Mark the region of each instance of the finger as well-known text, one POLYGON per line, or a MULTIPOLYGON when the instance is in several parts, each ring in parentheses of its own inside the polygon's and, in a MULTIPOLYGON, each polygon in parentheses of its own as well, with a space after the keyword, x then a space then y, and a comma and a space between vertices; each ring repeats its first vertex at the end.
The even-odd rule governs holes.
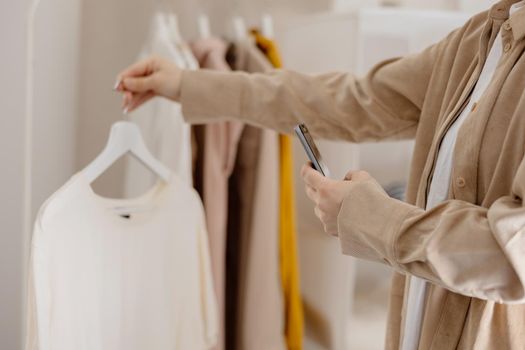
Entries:
POLYGON ((316 190, 316 189, 309 185, 305 184, 305 188, 307 188, 314 192, 315 193, 319 192, 316 190))
POLYGON ((130 92, 125 92, 123 96, 122 109, 126 111, 128 108, 131 101, 133 97, 133 94, 130 92))
POLYGON ((153 76, 145 76, 147 77, 142 77, 126 78, 122 80, 122 87, 127 91, 135 93, 142 93, 150 91, 154 89, 154 80, 153 76))
POLYGON ((316 190, 315 192, 315 189, 307 185, 305 187, 306 193, 308 197, 309 198, 316 203, 317 203, 318 199, 318 194, 316 190))
POLYGON ((113 88, 113 90, 118 91, 122 91, 122 82, 120 78, 118 76, 117 79, 113 88))
POLYGON ((316 216, 316 217, 320 219, 322 214, 319 208, 317 207, 314 208, 314 212, 316 216))
POLYGON ((138 95, 134 95, 132 99, 127 108, 126 113, 127 113, 131 112, 139 107, 154 97, 156 95, 152 92, 146 92, 148 93, 143 93, 138 95))
POLYGON ((329 234, 329 235, 336 236, 337 238, 338 234, 338 229, 337 225, 326 225, 325 228, 325 232, 329 234))
POLYGON ((317 171, 305 165, 302 170, 303 178, 306 184, 312 187, 317 190, 321 185, 327 181, 327 179, 317 171))
POLYGON ((310 162, 308 162, 302 166, 301 171, 301 177, 305 177, 304 176, 307 170, 312 168, 312 163, 310 162))
POLYGON ((151 74, 154 70, 154 60, 152 57, 148 57, 137 62, 133 64, 118 74, 117 78, 117 82, 119 82, 126 78, 131 77, 136 77, 145 76, 151 74))

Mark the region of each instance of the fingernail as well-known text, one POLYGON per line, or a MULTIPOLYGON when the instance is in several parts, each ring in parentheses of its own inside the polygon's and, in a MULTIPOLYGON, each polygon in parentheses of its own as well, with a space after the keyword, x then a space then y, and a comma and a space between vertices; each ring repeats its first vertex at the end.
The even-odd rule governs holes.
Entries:
POLYGON ((130 108, 126 107, 123 109, 123 114, 126 115, 129 113, 129 109, 130 108))
POLYGON ((115 84, 113 88, 113 90, 118 90, 121 84, 121 80, 119 79, 118 79, 115 84))

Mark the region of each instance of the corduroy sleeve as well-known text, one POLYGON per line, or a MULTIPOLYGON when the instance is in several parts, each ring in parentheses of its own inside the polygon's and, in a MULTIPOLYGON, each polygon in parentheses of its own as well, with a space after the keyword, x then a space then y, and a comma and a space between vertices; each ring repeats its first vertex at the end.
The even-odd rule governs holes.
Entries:
POLYGON ((404 139, 414 137, 431 76, 436 68, 435 63, 444 48, 460 38, 461 34, 459 30, 452 33, 444 40, 419 53, 402 58, 388 60, 377 65, 362 79, 350 73, 330 73, 319 75, 308 75, 286 70, 276 70, 266 73, 251 74, 240 72, 184 71, 181 82, 181 102, 185 119, 192 124, 211 122, 221 119, 236 119, 259 126, 267 127, 289 134, 297 123, 304 122, 315 136, 328 139, 335 139, 358 142, 387 139, 404 139))
POLYGON ((374 180, 355 183, 344 201, 338 217, 339 234, 343 253, 360 258, 386 263, 396 269, 425 279, 460 294, 492 301, 510 303, 523 303, 525 298, 525 207, 523 200, 525 193, 525 162, 522 162, 513 183, 512 195, 502 197, 486 208, 458 200, 449 200, 427 211, 389 197, 374 180))

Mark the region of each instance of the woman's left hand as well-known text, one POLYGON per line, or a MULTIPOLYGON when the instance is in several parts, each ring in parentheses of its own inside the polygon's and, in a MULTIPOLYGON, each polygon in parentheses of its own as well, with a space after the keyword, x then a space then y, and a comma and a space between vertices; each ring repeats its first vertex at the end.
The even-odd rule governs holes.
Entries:
POLYGON ((352 171, 348 172, 343 181, 333 180, 325 177, 311 167, 309 163, 302 167, 301 174, 305 183, 307 196, 315 203, 315 214, 323 223, 325 232, 338 237, 338 226, 337 219, 343 202, 355 182, 366 181, 373 178, 367 172, 361 171, 352 171))

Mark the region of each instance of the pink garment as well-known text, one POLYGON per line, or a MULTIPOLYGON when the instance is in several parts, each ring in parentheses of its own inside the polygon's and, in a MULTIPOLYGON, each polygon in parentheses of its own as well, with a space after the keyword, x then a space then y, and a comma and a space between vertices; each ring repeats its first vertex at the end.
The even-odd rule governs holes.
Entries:
MULTIPOLYGON (((214 350, 223 350, 225 342, 224 324, 225 316, 225 278, 228 207, 228 180, 232 173, 236 160, 238 144, 244 127, 244 123, 227 121, 209 124, 196 128, 197 147, 202 149, 197 151, 201 158, 200 172, 197 176, 202 178, 196 181, 196 187, 202 186, 200 190, 205 208, 209 239, 214 285, 218 303, 220 329, 218 343, 214 350)), ((203 39, 191 44, 192 50, 202 68, 218 70, 230 70, 225 58, 227 47, 225 43, 218 39, 203 39)))

